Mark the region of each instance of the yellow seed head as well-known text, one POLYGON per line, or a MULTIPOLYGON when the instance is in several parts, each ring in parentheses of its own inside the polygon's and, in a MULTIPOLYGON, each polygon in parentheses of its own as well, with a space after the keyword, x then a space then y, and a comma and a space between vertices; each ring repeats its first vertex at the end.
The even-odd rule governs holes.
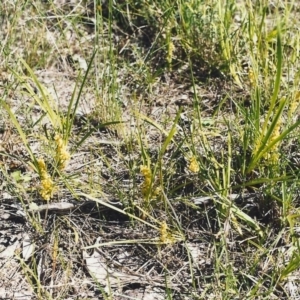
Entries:
POLYGON ((175 50, 175 47, 173 42, 171 41, 168 43, 168 47, 167 60, 168 63, 171 64, 173 59, 173 54, 175 50))
POLYGON ((46 169, 46 165, 43 159, 42 158, 38 158, 40 159, 37 159, 38 165, 41 172, 45 171, 46 169))
POLYGON ((156 187, 153 193, 153 197, 155 197, 155 198, 159 196, 159 194, 160 196, 162 191, 161 187, 156 187))
POLYGON ((256 77, 252 69, 250 69, 248 73, 248 76, 250 83, 252 86, 255 85, 256 78, 254 77, 256 77))
POLYGON ((37 159, 37 160, 40 172, 41 185, 40 190, 40 194, 44 200, 49 201, 51 197, 52 197, 55 190, 55 186, 53 181, 52 180, 50 175, 48 174, 46 165, 43 159, 41 158, 37 159))
POLYGON ((52 180, 50 176, 46 178, 41 180, 41 185, 40 194, 44 200, 49 201, 53 196, 55 190, 55 186, 53 181, 52 180))
POLYGON ((145 198, 148 195, 150 187, 151 187, 151 177, 152 177, 150 168, 146 166, 142 166, 141 165, 140 170, 144 177, 144 181, 142 185, 142 193, 145 198))
POLYGON ((147 166, 142 165, 140 168, 141 173, 142 173, 145 178, 151 178, 151 171, 149 167, 147 166))
POLYGON ((255 157, 258 152, 259 148, 261 144, 261 137, 257 138, 256 138, 255 142, 254 140, 253 154, 255 157))
POLYGON ((70 159, 70 154, 67 150, 67 146, 65 142, 61 137, 60 135, 56 135, 54 139, 56 143, 56 159, 58 166, 59 169, 62 170, 66 167, 67 164, 70 159))
POLYGON ((167 244, 175 242, 175 239, 169 231, 169 228, 165 221, 164 220, 161 224, 160 229, 160 241, 165 244, 167 244))
POLYGON ((195 156, 192 156, 189 161, 189 167, 188 167, 190 171, 194 173, 198 173, 200 169, 199 166, 198 162, 195 156))
POLYGON ((268 163, 272 165, 278 165, 279 157, 280 159, 279 152, 275 150, 275 151, 270 152, 267 157, 268 163))

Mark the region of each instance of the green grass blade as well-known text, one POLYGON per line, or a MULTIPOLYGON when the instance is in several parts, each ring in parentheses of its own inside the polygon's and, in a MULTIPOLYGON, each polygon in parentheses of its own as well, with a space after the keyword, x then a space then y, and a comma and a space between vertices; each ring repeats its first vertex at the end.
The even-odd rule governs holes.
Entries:
POLYGON ((25 86, 27 90, 33 98, 39 105, 47 115, 54 129, 58 129, 62 132, 62 124, 61 119, 58 113, 54 110, 53 110, 50 103, 49 100, 50 95, 46 95, 45 90, 45 89, 39 81, 33 71, 26 62, 22 59, 21 58, 21 63, 23 64, 27 71, 30 75, 30 77, 33 81, 37 87, 42 96, 41 98, 37 95, 36 94, 28 83, 24 83, 23 79, 13 70, 12 71, 21 83, 25 86))
POLYGON ((35 156, 32 151, 29 145, 26 135, 22 129, 20 124, 16 118, 14 114, 11 110, 7 103, 6 103, 2 100, 1 99, 1 104, 9 115, 11 120, 18 132, 28 153, 30 156, 31 161, 35 164, 36 160, 35 156))
POLYGON ((88 75, 90 71, 97 51, 95 50, 92 55, 91 59, 89 63, 82 82, 79 89, 78 95, 77 95, 74 107, 73 106, 77 84, 77 81, 69 104, 68 106, 67 117, 67 118, 65 126, 66 126, 66 130, 64 136, 64 140, 68 140, 71 134, 71 129, 72 129, 80 99, 83 91, 83 89, 86 83, 88 75))

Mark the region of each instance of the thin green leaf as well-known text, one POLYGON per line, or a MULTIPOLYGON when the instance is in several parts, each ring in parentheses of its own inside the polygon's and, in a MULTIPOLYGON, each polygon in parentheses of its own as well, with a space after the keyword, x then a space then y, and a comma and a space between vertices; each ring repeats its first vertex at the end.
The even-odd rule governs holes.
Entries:
POLYGON ((282 47, 280 34, 280 30, 278 28, 277 35, 277 53, 276 58, 277 56, 277 61, 276 68, 277 66, 276 74, 276 78, 275 80, 273 94, 270 102, 270 106, 263 126, 262 133, 266 132, 266 129, 268 125, 268 122, 273 111, 276 105, 278 95, 280 87, 280 85, 282 74, 282 47))
POLYGON ((71 134, 71 130, 73 126, 74 121, 81 96, 84 87, 87 79, 87 77, 92 66, 93 61, 97 51, 95 49, 92 56, 82 82, 80 86, 79 90, 75 103, 74 108, 73 106, 77 84, 77 81, 68 107, 68 108, 66 124, 66 131, 64 135, 64 140, 68 140, 71 134))
MULTIPOLYGON (((29 145, 26 135, 22 129, 19 123, 14 114, 11 110, 9 106, 2 100, 1 99, 1 104, 7 112, 9 114, 10 118, 17 130, 20 136, 27 151, 30 156, 31 160, 31 161, 35 163, 36 161, 35 155, 33 153, 29 145)), ((35 170, 37 169, 34 166, 35 170)))
MULTIPOLYGON (((248 168, 247 171, 248 173, 252 171, 254 169, 261 158, 272 149, 276 143, 282 140, 285 136, 279 135, 283 138, 279 139, 279 137, 278 137, 268 144, 269 141, 275 129, 278 125, 278 121, 279 122, 282 115, 282 113, 286 104, 286 99, 282 99, 277 109, 274 117, 271 124, 267 130, 266 134, 263 136, 260 142, 260 146, 257 152, 250 163, 248 168)), ((266 119, 265 123, 268 123, 266 119)))
POLYGON ((58 113, 54 110, 53 110, 51 106, 52 106, 54 102, 53 100, 51 105, 49 101, 50 95, 46 95, 45 90, 45 89, 42 84, 41 84, 32 70, 28 65, 23 59, 20 60, 22 65, 23 64, 30 75, 30 77, 34 82, 40 92, 42 96, 41 98, 34 92, 31 86, 27 83, 13 70, 12 71, 18 79, 24 86, 30 94, 32 97, 39 105, 47 115, 54 129, 58 128, 61 132, 62 130, 62 124, 61 119, 58 113))
POLYGON ((173 123, 172 127, 167 136, 166 140, 164 142, 160 151, 160 156, 162 157, 171 141, 172 141, 173 137, 176 133, 176 126, 177 126, 181 111, 181 108, 177 113, 176 117, 173 123))

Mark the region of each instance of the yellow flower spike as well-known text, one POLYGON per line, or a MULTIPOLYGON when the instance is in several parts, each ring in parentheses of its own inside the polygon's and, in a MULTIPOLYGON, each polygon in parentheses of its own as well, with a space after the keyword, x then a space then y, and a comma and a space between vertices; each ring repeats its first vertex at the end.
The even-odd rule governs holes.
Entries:
POLYGON ((40 159, 37 159, 38 164, 40 173, 40 177, 42 178, 47 176, 47 172, 45 163, 43 159, 42 158, 38 158, 40 159))
POLYGON ((248 77, 251 85, 254 86, 255 86, 256 80, 255 76, 256 77, 252 69, 250 69, 248 73, 248 77))
POLYGON ((172 41, 171 40, 168 44, 168 48, 167 59, 168 64, 171 65, 173 57, 173 54, 175 50, 175 47, 172 41))
POLYGON ((40 171, 45 171, 46 170, 46 166, 44 160, 42 158, 38 158, 40 159, 37 159, 38 165, 40 169, 40 171))
POLYGON ((45 163, 43 159, 42 158, 38 158, 40 159, 37 159, 38 164, 40 173, 41 185, 40 190, 40 194, 44 200, 49 201, 50 199, 53 195, 55 190, 55 186, 53 180, 52 180, 50 175, 47 172, 47 168, 45 163))
POLYGON ((194 173, 198 173, 200 169, 199 166, 198 162, 195 156, 192 156, 189 160, 189 165, 188 167, 190 171, 194 173))
POLYGON ((59 169, 62 170, 66 167, 67 163, 70 159, 70 154, 67 150, 67 146, 65 142, 61 137, 60 135, 56 135, 54 139, 56 143, 56 159, 58 166, 59 169))
POLYGON ((143 164, 140 168, 141 173, 142 173, 145 178, 151 178, 151 171, 149 167, 144 165, 143 164))
POLYGON ((155 198, 161 195, 162 191, 161 187, 156 187, 153 193, 153 195, 155 198))
POLYGON ((50 176, 46 178, 41 180, 41 185, 40 194, 44 200, 49 201, 53 196, 55 190, 55 186, 53 181, 52 180, 50 176))
POLYGON ((143 165, 143 166, 140 167, 140 170, 144 177, 144 181, 142 185, 142 193, 144 197, 147 197, 149 190, 151 186, 151 178, 152 176, 151 171, 149 167, 143 165))
POLYGON ((174 243, 175 241, 175 239, 169 231, 169 228, 165 221, 164 220, 161 224, 160 231, 160 239, 161 243, 166 244, 174 243))

